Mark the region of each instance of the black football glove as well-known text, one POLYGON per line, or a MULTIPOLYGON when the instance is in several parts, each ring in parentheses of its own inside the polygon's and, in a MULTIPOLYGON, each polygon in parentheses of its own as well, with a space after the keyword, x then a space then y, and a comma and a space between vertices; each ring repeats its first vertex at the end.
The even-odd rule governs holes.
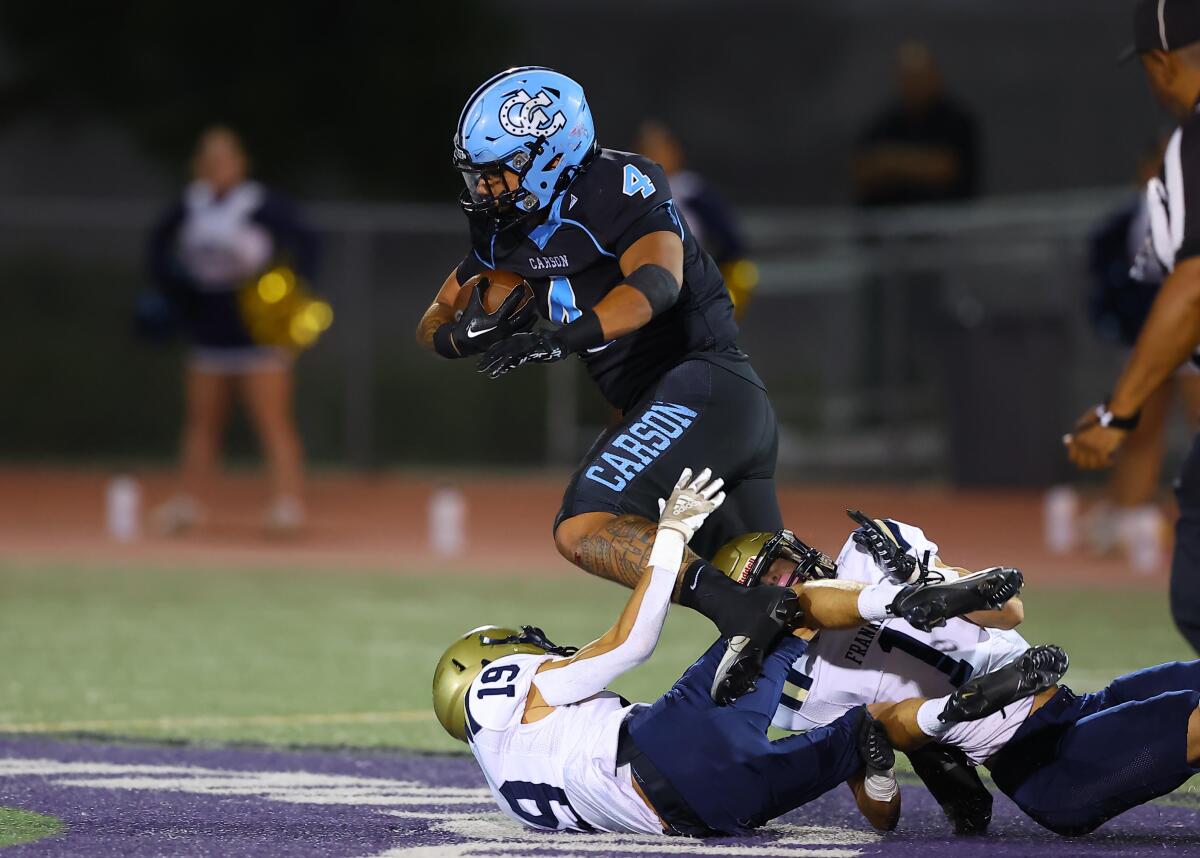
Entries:
POLYGON ((563 359, 568 353, 558 339, 558 332, 535 332, 515 333, 508 338, 491 346, 477 364, 477 371, 487 374, 491 378, 497 378, 529 362, 548 363, 563 359))
POLYGON ((526 290, 522 288, 513 289, 496 310, 490 314, 485 311, 481 297, 489 285, 486 278, 481 278, 472 293, 466 308, 454 323, 451 332, 453 344, 460 354, 466 355, 483 353, 494 345, 518 332, 526 330, 536 321, 535 301, 531 300, 522 305, 526 290))

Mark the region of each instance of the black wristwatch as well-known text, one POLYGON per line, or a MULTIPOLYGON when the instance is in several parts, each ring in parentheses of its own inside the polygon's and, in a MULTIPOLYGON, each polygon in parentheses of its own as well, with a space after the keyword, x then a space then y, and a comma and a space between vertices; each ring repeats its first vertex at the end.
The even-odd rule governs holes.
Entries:
POLYGON ((1137 426, 1140 418, 1140 410, 1129 416, 1122 417, 1116 415, 1110 410, 1107 398, 1102 405, 1096 406, 1095 412, 1100 426, 1106 428, 1112 428, 1129 432, 1137 426))

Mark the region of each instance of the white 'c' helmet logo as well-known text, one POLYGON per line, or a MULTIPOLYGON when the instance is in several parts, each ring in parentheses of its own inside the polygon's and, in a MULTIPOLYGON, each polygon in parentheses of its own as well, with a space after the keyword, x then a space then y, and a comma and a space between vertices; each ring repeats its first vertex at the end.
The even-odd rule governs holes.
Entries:
POLYGON ((542 108, 552 105, 551 97, 544 91, 540 91, 536 96, 530 96, 525 90, 521 89, 504 101, 499 110, 499 120, 505 131, 514 136, 547 137, 562 129, 566 123, 566 116, 559 110, 551 119, 542 108))

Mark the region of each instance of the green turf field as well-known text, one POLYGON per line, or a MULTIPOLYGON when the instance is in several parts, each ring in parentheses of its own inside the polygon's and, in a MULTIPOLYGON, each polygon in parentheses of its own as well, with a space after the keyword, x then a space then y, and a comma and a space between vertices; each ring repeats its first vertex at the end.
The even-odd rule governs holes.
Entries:
POLYGON ((31 843, 57 834, 65 829, 61 820, 51 816, 10 808, 0 807, 0 847, 31 843))
MULTIPOLYGON (((401 747, 440 750, 462 749, 442 733, 428 708, 431 671, 440 653, 454 635, 485 622, 540 624, 555 641, 581 643, 603 632, 620 611, 625 590, 568 569, 556 581, 479 581, 465 574, 441 574, 425 582, 377 573, 198 570, 118 571, 0 563, 0 728, 162 739, 401 747)), ((1068 648, 1073 660, 1068 680, 1077 690, 1096 688, 1121 671, 1190 655, 1169 621, 1165 591, 1121 590, 1027 590, 1025 634, 1033 642, 1057 642, 1068 648)), ((715 636, 707 621, 684 610, 671 615, 655 658, 615 686, 629 698, 649 699, 660 693, 715 636)))

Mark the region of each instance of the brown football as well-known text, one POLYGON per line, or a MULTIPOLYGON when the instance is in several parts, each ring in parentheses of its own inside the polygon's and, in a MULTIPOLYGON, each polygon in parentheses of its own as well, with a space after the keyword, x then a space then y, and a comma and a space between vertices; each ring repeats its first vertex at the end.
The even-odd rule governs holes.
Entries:
POLYGON ((521 288, 527 295, 518 305, 518 309, 536 297, 532 288, 522 276, 511 272, 499 270, 491 270, 470 278, 457 293, 454 304, 456 314, 461 313, 467 306, 472 293, 481 279, 486 278, 489 284, 482 297, 482 304, 487 313, 495 312, 514 289, 521 288))

